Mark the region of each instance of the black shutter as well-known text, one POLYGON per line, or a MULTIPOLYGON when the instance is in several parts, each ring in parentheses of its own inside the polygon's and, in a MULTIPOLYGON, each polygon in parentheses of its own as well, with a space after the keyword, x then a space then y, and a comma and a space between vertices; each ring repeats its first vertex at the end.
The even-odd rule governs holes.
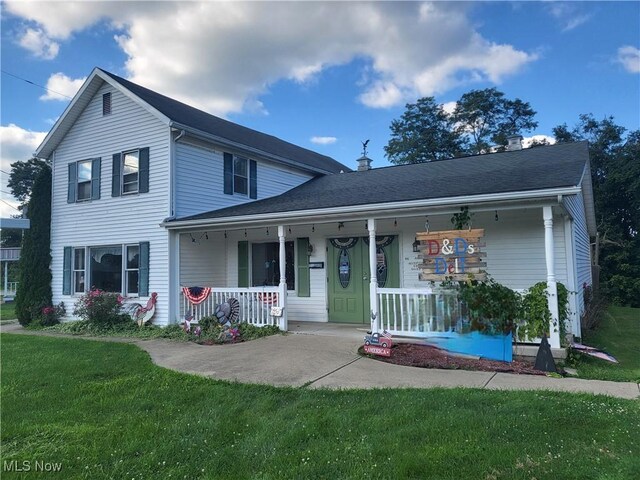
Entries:
POLYGON ((119 153, 117 154, 113 154, 112 169, 112 197, 116 197, 121 195, 121 154, 119 153))
POLYGON ((100 190, 101 168, 101 158, 92 159, 92 170, 91 193, 91 199, 96 200, 100 198, 100 190))
POLYGON ((149 147, 140 149, 139 154, 139 193, 147 193, 149 190, 149 147))
POLYGON ((77 165, 75 162, 68 164, 68 190, 67 203, 76 203, 77 174, 77 165))
POLYGON ((139 296, 144 297, 149 295, 149 242, 140 242, 139 245, 140 256, 139 259, 139 296))
POLYGON ((244 288, 245 287, 249 287, 249 256, 248 241, 239 241, 238 244, 238 287, 244 288))
POLYGON ((252 199, 257 199, 257 163, 253 160, 249 160, 249 167, 250 197, 252 199))
POLYGON ((233 155, 225 152, 224 155, 224 194, 233 195, 233 155))
POLYGON ((72 271, 71 267, 72 257, 72 247, 64 247, 63 272, 63 295, 71 295, 71 281, 72 271))

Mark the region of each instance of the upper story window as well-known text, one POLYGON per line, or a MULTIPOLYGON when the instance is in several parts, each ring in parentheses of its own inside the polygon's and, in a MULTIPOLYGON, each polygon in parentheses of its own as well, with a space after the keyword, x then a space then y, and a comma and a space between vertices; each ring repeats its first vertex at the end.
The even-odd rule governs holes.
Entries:
POLYGON ((248 195, 248 182, 249 178, 248 165, 248 159, 241 157, 234 157, 233 168, 233 193, 236 194, 248 195))
POLYGON ((131 150, 119 153, 113 155, 112 164, 112 198, 117 196, 149 192, 149 163, 150 149, 146 147, 135 150, 131 150))
POLYGON ((101 159, 95 158, 96 159, 83 160, 68 164, 68 182, 67 203, 73 203, 91 200, 95 200, 100 198, 101 159))
POLYGON ((86 160, 78 162, 77 167, 77 201, 87 200, 91 198, 92 165, 92 160, 86 160))
POLYGON ((110 92, 108 93, 104 93, 102 97, 102 110, 103 116, 111 114, 111 94, 110 92))
POLYGON ((252 199, 257 199, 257 162, 243 157, 224 152, 224 193, 230 195, 238 195, 247 196, 252 199))
POLYGON ((122 177, 122 194, 138 193, 139 189, 139 152, 137 149, 136 151, 126 152, 123 154, 122 177))

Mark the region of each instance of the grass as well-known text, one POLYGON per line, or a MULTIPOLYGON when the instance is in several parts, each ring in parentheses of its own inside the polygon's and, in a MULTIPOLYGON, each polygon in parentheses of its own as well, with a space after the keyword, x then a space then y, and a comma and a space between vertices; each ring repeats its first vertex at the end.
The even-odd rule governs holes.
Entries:
MULTIPOLYGON (((316 478, 558 479, 633 479, 640 470, 640 402, 579 394, 540 392, 504 392, 460 389, 351 391, 333 391, 242 385, 177 373, 153 365, 146 353, 129 344, 3 334, 2 339, 2 460, 62 462, 62 471, 46 478, 189 478, 257 478, 261 479, 316 478)), ((5 471, 2 478, 20 477, 5 471)), ((33 472, 22 474, 22 478, 34 478, 33 472)))
POLYGON ((9 303, 4 303, 0 305, 0 323, 3 324, 16 319, 15 310, 15 302, 9 303))
POLYGON ((595 330, 583 332, 583 343, 602 349, 616 358, 620 362, 616 364, 593 358, 583 354, 577 354, 572 364, 578 371, 578 375, 583 378, 619 381, 631 381, 640 382, 640 309, 627 307, 609 307, 595 330))

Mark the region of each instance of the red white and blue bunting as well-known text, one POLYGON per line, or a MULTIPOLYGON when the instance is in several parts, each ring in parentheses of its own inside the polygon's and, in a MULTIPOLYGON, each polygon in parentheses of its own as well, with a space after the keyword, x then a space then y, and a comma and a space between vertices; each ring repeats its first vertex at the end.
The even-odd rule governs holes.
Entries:
POLYGON ((197 305, 203 302, 207 299, 211 292, 211 287, 202 287, 195 286, 191 287, 182 287, 182 291, 184 296, 189 300, 192 305, 197 305))

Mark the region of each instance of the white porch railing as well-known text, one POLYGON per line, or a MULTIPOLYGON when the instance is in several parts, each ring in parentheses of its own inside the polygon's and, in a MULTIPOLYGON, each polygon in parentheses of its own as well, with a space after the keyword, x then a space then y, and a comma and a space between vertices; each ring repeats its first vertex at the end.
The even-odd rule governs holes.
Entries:
POLYGON ((207 299, 197 305, 193 305, 181 291, 181 303, 180 318, 184 319, 185 314, 190 311, 193 316, 195 323, 206 316, 213 316, 217 305, 223 303, 231 298, 237 298, 240 308, 238 321, 258 326, 274 325, 279 326, 281 330, 286 331, 286 322, 285 299, 279 287, 222 288, 215 287, 211 292, 207 299), (271 307, 283 307, 281 318, 271 315, 271 307))
POLYGON ((7 282, 6 284, 6 288, 2 288, 2 295, 5 297, 13 298, 16 294, 18 285, 18 282, 7 282))
POLYGON ((426 333, 447 332, 455 328, 465 315, 465 307, 459 300, 457 293, 452 291, 441 291, 427 292, 423 289, 378 288, 377 293, 379 322, 380 328, 386 330, 395 335, 406 336, 421 336, 426 333))

